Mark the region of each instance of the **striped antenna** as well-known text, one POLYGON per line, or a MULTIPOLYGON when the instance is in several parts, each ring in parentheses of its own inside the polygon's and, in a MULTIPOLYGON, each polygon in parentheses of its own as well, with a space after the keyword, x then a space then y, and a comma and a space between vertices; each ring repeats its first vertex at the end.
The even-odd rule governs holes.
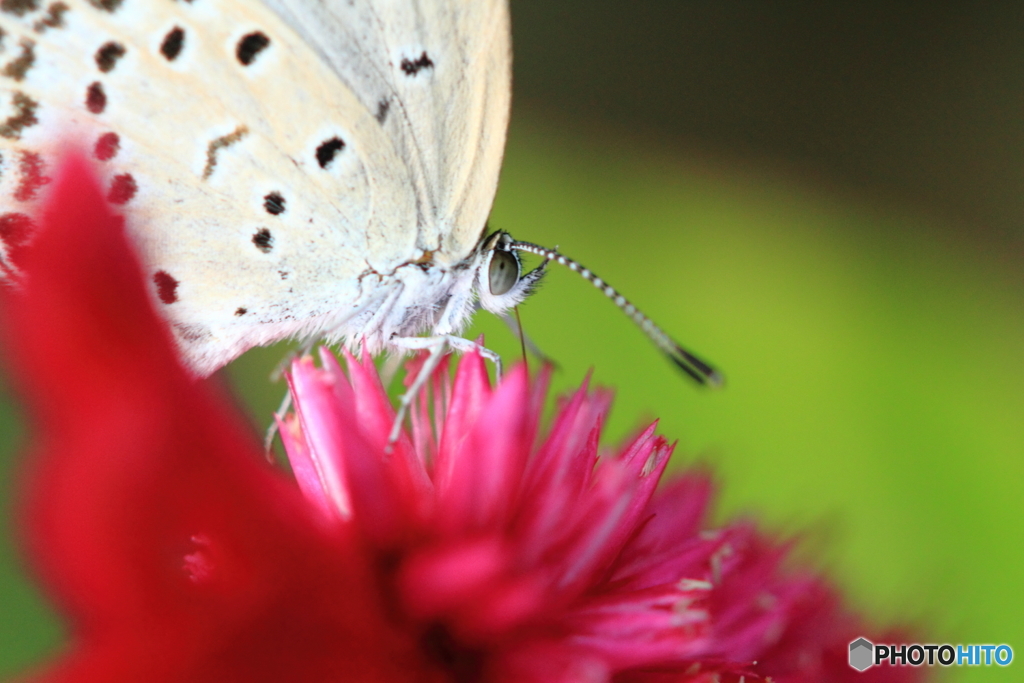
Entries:
POLYGON ((561 254, 555 250, 527 242, 513 241, 508 248, 535 254, 549 261, 554 261, 576 272, 610 298, 674 364, 694 380, 703 385, 719 388, 724 382, 723 376, 711 366, 681 346, 615 289, 580 263, 561 254))

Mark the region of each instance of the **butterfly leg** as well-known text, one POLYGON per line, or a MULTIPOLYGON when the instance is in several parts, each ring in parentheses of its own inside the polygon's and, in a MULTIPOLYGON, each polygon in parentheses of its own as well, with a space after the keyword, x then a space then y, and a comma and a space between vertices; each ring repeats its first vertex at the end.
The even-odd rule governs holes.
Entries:
POLYGON ((399 404, 388 440, 388 451, 399 438, 402 426, 412 403, 436 369, 448 348, 463 352, 475 350, 483 357, 494 363, 497 381, 501 381, 502 367, 500 356, 495 352, 473 341, 452 335, 440 335, 429 337, 402 337, 394 338, 390 341, 391 345, 402 349, 415 350, 429 349, 430 353, 413 382, 399 400, 399 404))
POLYGON ((543 351, 523 329, 518 320, 514 316, 507 314, 499 316, 502 320, 509 328, 514 335, 521 337, 526 348, 545 365, 550 365, 556 369, 560 368, 559 364, 543 351))
MULTIPOLYGON (((303 343, 299 349, 288 352, 275 368, 270 377, 272 383, 280 380, 296 358, 300 358, 310 354, 317 341, 312 339, 303 343)), ((276 418, 268 428, 264 440, 264 452, 269 462, 274 463, 274 457, 272 448, 274 440, 278 432, 278 424, 276 418)), ((290 388, 285 391, 284 397, 275 415, 281 417, 292 407, 292 396, 290 388)))
POLYGON ((452 348, 458 351, 463 352, 475 351, 494 365, 495 369, 495 377, 497 382, 501 381, 503 374, 503 366, 501 358, 497 353, 489 349, 474 341, 460 337, 451 335, 446 335, 446 341, 452 348))
MULTIPOLYGON (((273 450, 273 444, 278 432, 278 423, 276 418, 268 428, 264 440, 264 453, 268 461, 273 464, 275 462, 273 450)), ((284 417, 285 413, 291 408, 292 402, 292 395, 289 387, 285 393, 284 397, 278 409, 275 414, 275 417, 284 417)))
POLYGON ((311 338, 304 341, 297 349, 293 349, 287 352, 271 373, 270 378, 271 382, 278 382, 283 377, 290 367, 295 359, 309 355, 319 340, 315 338, 311 338))

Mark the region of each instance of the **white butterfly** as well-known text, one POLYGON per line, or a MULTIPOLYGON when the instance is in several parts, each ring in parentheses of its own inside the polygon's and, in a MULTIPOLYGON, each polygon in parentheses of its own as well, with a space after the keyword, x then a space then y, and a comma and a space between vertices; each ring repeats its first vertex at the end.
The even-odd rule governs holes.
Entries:
POLYGON ((501 314, 524 299, 543 273, 543 267, 522 275, 517 251, 529 250, 578 270, 620 304, 685 371, 702 380, 715 380, 714 371, 679 347, 604 282, 554 251, 515 241, 504 232, 485 237, 486 223, 497 185, 509 114, 511 55, 508 6, 503 0, 232 0, 3 0, 0 4, 0 172, 0 237, 5 271, 17 274, 13 253, 31 234, 31 204, 42 195, 55 152, 85 140, 105 169, 111 202, 123 205, 148 270, 155 298, 170 320, 184 356, 199 374, 208 374, 251 347, 291 337, 340 341, 375 353, 387 347, 434 349, 474 346, 457 336, 477 307, 501 314))

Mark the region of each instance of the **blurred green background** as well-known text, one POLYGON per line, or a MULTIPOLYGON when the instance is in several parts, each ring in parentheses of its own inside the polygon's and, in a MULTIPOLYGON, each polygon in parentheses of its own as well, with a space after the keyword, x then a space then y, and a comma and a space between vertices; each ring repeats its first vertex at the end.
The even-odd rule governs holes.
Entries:
MULTIPOLYGON (((598 292, 571 273, 553 268, 541 291, 521 309, 527 333, 561 365, 555 388, 575 387, 592 367, 595 381, 618 391, 609 436, 616 438, 656 415, 666 436, 680 441, 676 462, 710 461, 721 477, 721 514, 754 513, 775 530, 807 529, 814 556, 847 592, 850 602, 877 621, 913 620, 933 642, 1008 643, 1024 657, 1024 501, 1024 14, 1019 3, 863 3, 514 0, 515 106, 502 182, 491 224, 522 239, 560 247, 614 284, 676 337, 724 369, 729 385, 720 392, 701 391, 688 384, 598 292)), ((0 545, 0 677, 41 658, 61 641, 60 627, 19 569, 8 524, 0 545)), ((261 429, 283 390, 264 380, 283 352, 277 348, 249 353, 228 370, 261 429)), ((0 495, 10 500, 12 457, 22 441, 10 398, 3 409, 0 495)), ((489 345, 515 360, 519 344, 502 324, 482 313, 470 335, 485 331, 489 345)), ((1020 680, 1017 661, 1009 668, 949 670, 947 681, 1020 680)))

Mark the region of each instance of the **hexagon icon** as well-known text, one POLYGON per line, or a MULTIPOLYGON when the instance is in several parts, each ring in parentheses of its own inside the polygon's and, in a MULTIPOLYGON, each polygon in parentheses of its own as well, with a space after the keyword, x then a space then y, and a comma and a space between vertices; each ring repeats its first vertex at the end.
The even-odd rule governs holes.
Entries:
POLYGON ((849 665, 855 669, 862 672, 872 666, 873 662, 873 643, 862 637, 850 643, 849 648, 849 665))

